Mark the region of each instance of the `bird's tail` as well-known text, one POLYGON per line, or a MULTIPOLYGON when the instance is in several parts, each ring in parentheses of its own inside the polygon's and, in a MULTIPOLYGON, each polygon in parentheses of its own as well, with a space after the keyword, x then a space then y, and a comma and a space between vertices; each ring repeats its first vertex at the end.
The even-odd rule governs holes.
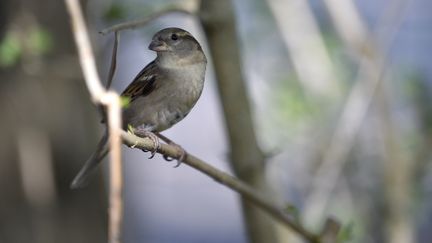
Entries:
POLYGON ((99 142, 97 146, 96 150, 85 163, 84 165, 75 177, 72 182, 70 186, 73 189, 81 188, 85 186, 87 184, 89 176, 94 172, 94 170, 97 166, 108 153, 109 151, 107 146, 106 146, 108 138, 108 134, 106 131, 105 133, 99 142))

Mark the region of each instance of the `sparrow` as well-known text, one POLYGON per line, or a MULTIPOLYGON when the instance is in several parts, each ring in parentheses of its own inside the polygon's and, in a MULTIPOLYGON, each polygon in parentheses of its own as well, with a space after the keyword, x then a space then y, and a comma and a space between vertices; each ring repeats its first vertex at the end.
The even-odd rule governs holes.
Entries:
MULTIPOLYGON (((160 133, 176 124, 187 116, 198 100, 203 90, 207 60, 205 55, 198 41, 188 31, 178 28, 167 28, 161 30, 154 35, 148 48, 157 54, 156 58, 141 70, 121 94, 123 98, 127 100, 127 104, 122 108, 123 130, 133 130, 136 135, 148 137, 154 141, 156 147, 160 145, 156 135, 167 142, 171 142, 160 133)), ((106 131, 98 144, 96 150, 89 158, 71 183, 71 188, 79 188, 85 185, 89 176, 108 152, 108 134, 106 131)))

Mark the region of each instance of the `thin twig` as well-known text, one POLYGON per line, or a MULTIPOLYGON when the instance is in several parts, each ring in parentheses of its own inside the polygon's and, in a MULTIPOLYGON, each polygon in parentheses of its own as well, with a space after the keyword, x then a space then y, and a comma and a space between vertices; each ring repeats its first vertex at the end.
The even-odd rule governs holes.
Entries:
POLYGON ((108 114, 108 122, 110 137, 109 141, 111 153, 110 166, 111 171, 110 176, 110 198, 109 221, 109 228, 108 243, 120 243, 122 217, 123 213, 122 206, 122 178, 121 155, 121 141, 119 132, 121 128, 120 105, 120 100, 118 96, 115 92, 107 92, 103 87, 97 72, 96 65, 87 30, 84 20, 80 5, 78 0, 65 0, 68 12, 69 12, 72 24, 73 32, 78 50, 81 65, 87 86, 92 98, 93 102, 107 106, 108 114))
MULTIPOLYGON (((274 205, 268 198, 261 194, 260 194, 245 183, 234 177, 214 167, 193 155, 188 153, 188 157, 182 162, 198 170, 224 185, 237 192, 242 196, 284 224, 291 229, 298 233, 310 242, 320 242, 318 236, 308 231, 301 225, 288 215, 286 211, 274 205)), ((121 134, 123 141, 128 146, 140 149, 149 150, 154 149, 154 145, 151 139, 147 138, 141 138, 129 133, 122 131, 121 134)), ((157 152, 172 158, 178 158, 179 156, 177 147, 165 144, 161 144, 161 146, 157 152)))
POLYGON ((114 31, 119 31, 129 29, 134 29, 145 25, 151 21, 157 18, 167 14, 170 13, 181 13, 190 15, 194 15, 192 14, 196 13, 188 9, 184 8, 174 7, 176 8, 170 8, 162 10, 158 12, 153 13, 141 19, 126 22, 115 25, 105 29, 99 32, 103 35, 105 35, 114 31))
POLYGON ((114 44, 111 59, 111 63, 109 71, 108 79, 106 85, 106 89, 109 89, 112 83, 116 69, 117 65, 117 54, 119 38, 119 34, 118 31, 115 31, 114 34, 114 44))

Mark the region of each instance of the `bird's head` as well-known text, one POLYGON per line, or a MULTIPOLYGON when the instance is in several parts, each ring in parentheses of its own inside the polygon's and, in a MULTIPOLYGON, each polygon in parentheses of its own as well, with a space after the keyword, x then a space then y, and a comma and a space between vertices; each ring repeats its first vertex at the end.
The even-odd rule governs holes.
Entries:
POLYGON ((154 35, 150 44, 148 48, 156 52, 166 52, 187 51, 192 51, 197 50, 201 48, 198 42, 190 33, 185 30, 178 28, 166 28, 161 30, 154 35))

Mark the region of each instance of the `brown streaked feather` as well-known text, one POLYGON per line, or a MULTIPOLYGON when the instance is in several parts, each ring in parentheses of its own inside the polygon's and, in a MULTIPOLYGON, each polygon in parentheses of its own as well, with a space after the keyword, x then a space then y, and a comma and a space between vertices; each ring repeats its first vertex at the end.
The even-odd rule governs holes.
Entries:
POLYGON ((121 96, 130 98, 130 102, 141 96, 145 96, 151 93, 156 87, 155 80, 156 82, 157 74, 157 66, 155 62, 156 61, 153 61, 147 65, 134 79, 130 85, 122 92, 121 96))

